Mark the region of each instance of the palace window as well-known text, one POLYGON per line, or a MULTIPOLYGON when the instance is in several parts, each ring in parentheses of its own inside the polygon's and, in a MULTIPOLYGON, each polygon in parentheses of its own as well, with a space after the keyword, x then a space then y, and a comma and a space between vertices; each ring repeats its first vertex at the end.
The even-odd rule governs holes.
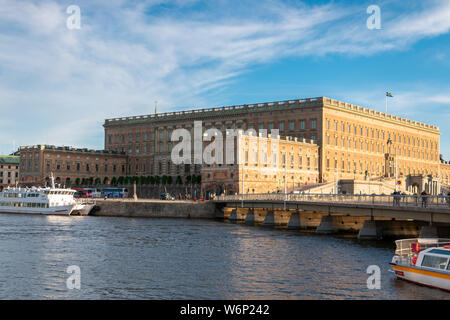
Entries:
MULTIPOLYGON (((300 129, 303 130, 305 129, 305 120, 300 120, 300 129)), ((329 125, 329 119, 328 121, 328 127, 329 125)))
POLYGON ((294 131, 295 129, 295 121, 290 121, 289 124, 289 129, 290 131, 294 131))

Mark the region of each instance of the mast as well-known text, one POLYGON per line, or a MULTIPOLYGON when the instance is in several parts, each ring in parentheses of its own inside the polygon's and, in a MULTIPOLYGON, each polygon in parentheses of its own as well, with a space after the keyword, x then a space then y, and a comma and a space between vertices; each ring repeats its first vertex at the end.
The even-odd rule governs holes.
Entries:
POLYGON ((52 189, 53 189, 57 188, 55 186, 55 182, 53 172, 51 172, 51 185, 52 189))

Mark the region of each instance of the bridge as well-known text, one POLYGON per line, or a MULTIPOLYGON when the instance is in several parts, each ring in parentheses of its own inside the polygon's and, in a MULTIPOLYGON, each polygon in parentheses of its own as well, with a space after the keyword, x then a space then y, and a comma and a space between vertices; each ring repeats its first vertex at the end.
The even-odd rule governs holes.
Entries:
POLYGON ((426 237, 447 236, 450 229, 450 197, 438 196, 398 195, 358 195, 314 194, 246 194, 240 195, 218 196, 214 201, 219 209, 223 210, 224 218, 251 223, 259 223, 267 225, 284 225, 293 228, 315 227, 317 233, 331 233, 343 231, 357 231, 360 238, 368 238, 421 236, 426 237))

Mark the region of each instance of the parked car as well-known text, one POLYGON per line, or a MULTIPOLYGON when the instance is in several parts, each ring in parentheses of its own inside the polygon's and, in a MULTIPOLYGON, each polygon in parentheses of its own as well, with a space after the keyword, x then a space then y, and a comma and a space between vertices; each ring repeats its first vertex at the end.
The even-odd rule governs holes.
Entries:
POLYGON ((160 199, 163 200, 175 200, 175 197, 172 195, 168 193, 163 193, 160 195, 160 199))

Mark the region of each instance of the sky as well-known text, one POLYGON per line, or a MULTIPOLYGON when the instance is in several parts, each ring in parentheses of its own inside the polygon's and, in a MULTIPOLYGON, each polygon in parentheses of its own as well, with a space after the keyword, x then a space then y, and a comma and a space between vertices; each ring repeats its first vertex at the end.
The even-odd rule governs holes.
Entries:
POLYGON ((104 148, 104 119, 153 113, 156 100, 160 112, 326 96, 384 112, 386 90, 395 96, 389 100, 389 113, 438 126, 441 131, 441 153, 450 161, 450 0, 323 1, 265 0, 155 0, 139 1, 111 0, 107 1, 85 0, 56 1, 46 0, 0 0, 0 154, 7 154, 24 145, 49 144, 100 149, 104 148), (380 7, 380 29, 368 28, 367 21, 374 13, 367 8, 372 5, 380 7), (72 4, 80 8, 79 28, 73 28, 77 12, 68 9, 72 4))

